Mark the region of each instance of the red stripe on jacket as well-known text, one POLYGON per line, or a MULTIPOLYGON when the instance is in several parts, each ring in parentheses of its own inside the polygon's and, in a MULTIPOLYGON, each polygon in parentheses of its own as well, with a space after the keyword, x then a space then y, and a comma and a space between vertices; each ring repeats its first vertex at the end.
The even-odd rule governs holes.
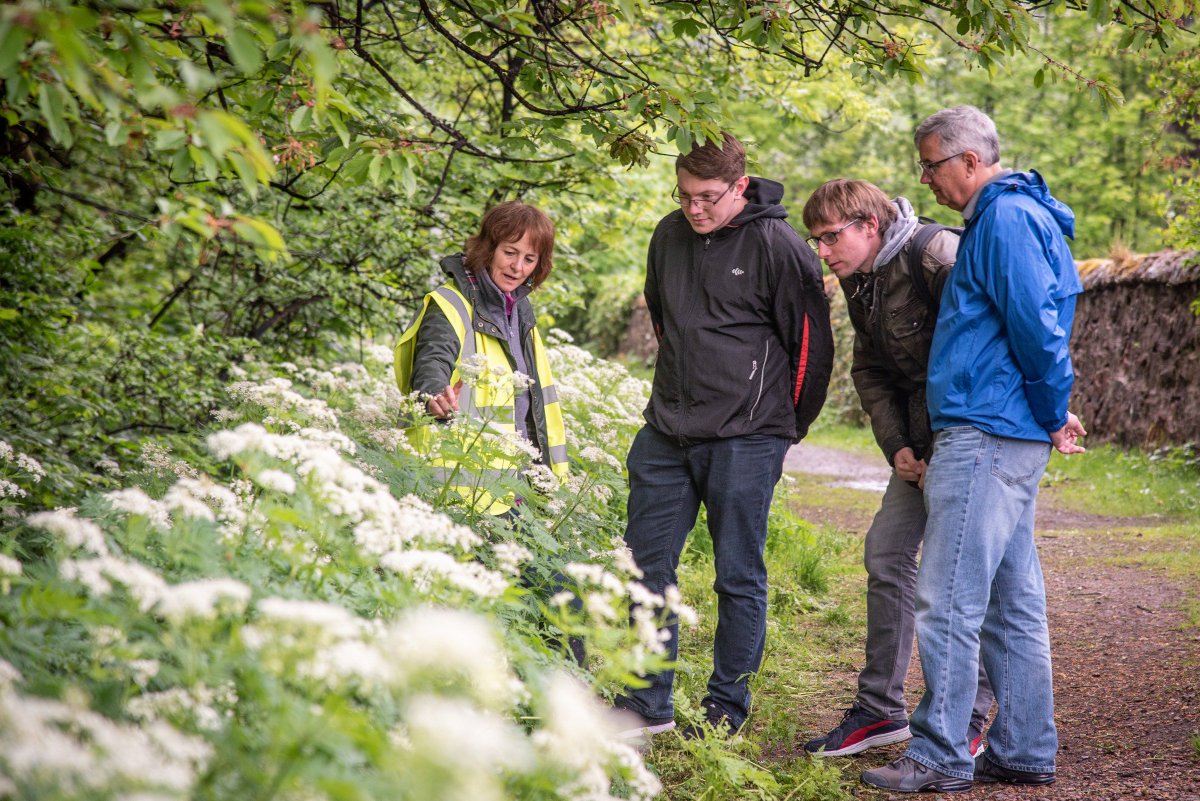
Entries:
POLYGON ((807 313, 804 318, 801 347, 799 358, 796 381, 793 396, 793 406, 798 405, 801 391, 806 371, 809 349, 809 319, 807 313))

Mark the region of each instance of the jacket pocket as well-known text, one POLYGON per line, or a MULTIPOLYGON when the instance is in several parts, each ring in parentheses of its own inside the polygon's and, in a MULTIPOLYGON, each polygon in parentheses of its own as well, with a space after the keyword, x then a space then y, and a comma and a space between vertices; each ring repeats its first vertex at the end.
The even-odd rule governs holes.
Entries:
POLYGON ((747 406, 748 418, 752 421, 761 401, 765 385, 765 377, 768 365, 768 359, 770 355, 770 344, 768 340, 761 349, 761 358, 753 358, 749 375, 749 383, 750 391, 747 406))
POLYGON ((898 340, 903 340, 915 336, 924 330, 927 324, 929 316, 929 311, 925 304, 918 297, 896 309, 889 311, 886 325, 890 336, 898 340))

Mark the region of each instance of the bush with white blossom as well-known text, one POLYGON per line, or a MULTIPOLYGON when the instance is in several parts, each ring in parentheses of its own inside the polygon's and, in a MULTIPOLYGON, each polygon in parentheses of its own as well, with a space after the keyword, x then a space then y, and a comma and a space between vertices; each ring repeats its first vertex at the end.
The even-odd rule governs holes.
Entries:
MULTIPOLYGON (((656 622, 669 613, 692 619, 677 593, 655 596, 637 583, 638 571, 621 543, 624 491, 621 460, 639 421, 647 387, 620 368, 559 340, 550 350, 567 419, 572 471, 561 481, 533 462, 527 445, 484 434, 467 422, 437 427, 438 447, 457 454, 494 446, 525 467, 480 490, 518 500, 510 517, 495 518, 447 487, 402 430, 417 406, 394 389, 388 350, 371 347, 365 365, 243 364, 204 444, 208 459, 186 458, 156 442, 143 447, 141 474, 124 473, 125 487, 89 496, 75 508, 44 509, 21 517, 9 502, 0 555, 0 798, 77 799, 472 799, 650 799, 660 787, 635 750, 616 739, 604 700, 635 675, 665 664, 656 622), (571 661, 570 639, 587 644, 586 666, 571 661)), ((0 441, 0 499, 23 499, 42 468, 0 441)))

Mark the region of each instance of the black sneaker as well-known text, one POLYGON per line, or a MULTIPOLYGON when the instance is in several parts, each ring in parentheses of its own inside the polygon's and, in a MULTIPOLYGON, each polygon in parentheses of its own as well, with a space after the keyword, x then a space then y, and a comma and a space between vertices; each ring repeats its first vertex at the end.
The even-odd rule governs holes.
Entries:
POLYGON ((825 736, 808 741, 804 747, 806 752, 817 757, 847 756, 872 748, 896 743, 912 738, 908 722, 880 718, 857 704, 845 711, 842 722, 825 736))
POLYGON ((1056 777, 1054 772, 1031 772, 1006 768, 994 762, 986 755, 982 755, 975 760, 974 781, 978 783, 1001 783, 1026 786, 1041 786, 1053 783, 1056 777))
POLYGON ((716 702, 706 698, 701 704, 705 712, 705 722, 701 724, 689 723, 681 731, 682 738, 690 740, 705 739, 710 731, 730 739, 735 736, 739 729, 728 715, 716 702))

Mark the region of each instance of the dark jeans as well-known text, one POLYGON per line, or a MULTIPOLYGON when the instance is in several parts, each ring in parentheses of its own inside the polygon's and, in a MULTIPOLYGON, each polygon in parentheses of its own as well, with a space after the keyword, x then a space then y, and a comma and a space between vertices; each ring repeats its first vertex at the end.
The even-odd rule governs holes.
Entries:
MULTIPOLYGON (((658 594, 677 582, 676 572, 687 535, 694 526, 701 503, 705 504, 715 557, 718 620, 714 644, 714 669, 708 683, 708 696, 740 727, 748 714, 750 695, 747 678, 759 669, 765 642, 767 607, 767 573, 763 558, 769 509, 790 441, 782 437, 758 435, 706 441, 684 447, 647 425, 637 435, 627 458, 630 486, 626 540, 650 590, 658 594)), ((673 670, 647 677, 650 687, 627 690, 619 703, 649 718, 673 717, 673 670)), ((676 660, 678 651, 678 624, 673 619, 668 627, 670 659, 676 660)))

